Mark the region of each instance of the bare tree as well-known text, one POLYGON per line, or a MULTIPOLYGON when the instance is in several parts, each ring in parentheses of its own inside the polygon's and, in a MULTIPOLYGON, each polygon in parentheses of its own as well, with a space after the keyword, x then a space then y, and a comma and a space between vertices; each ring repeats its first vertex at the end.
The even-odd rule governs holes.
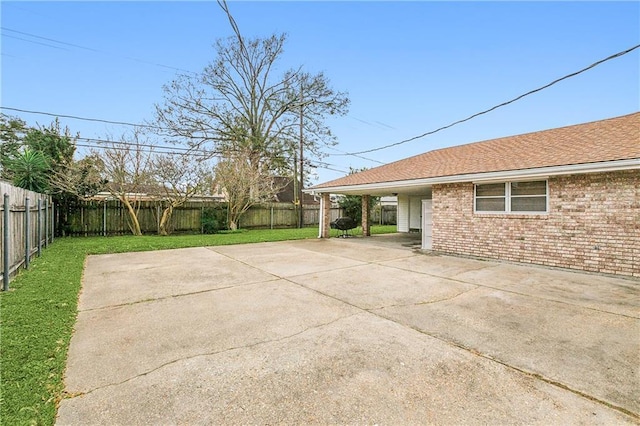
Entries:
POLYGON ((252 164, 249 153, 236 150, 232 150, 225 153, 215 167, 215 183, 222 187, 227 195, 228 207, 228 225, 230 230, 236 230, 241 216, 253 205, 260 202, 272 201, 274 197, 282 188, 278 186, 267 168, 256 167, 252 164))
POLYGON ((99 158, 100 173, 105 182, 105 189, 125 206, 129 214, 129 226, 132 234, 137 236, 142 235, 138 214, 141 202, 141 193, 149 188, 153 183, 151 171, 151 154, 148 148, 149 144, 142 141, 140 132, 135 131, 131 134, 122 136, 119 142, 113 142, 109 145, 105 145, 104 149, 100 151, 95 151, 91 153, 99 158))
POLYGON ((159 226, 160 235, 169 235, 171 231, 171 219, 174 209, 181 206, 194 196, 202 192, 206 184, 210 180, 211 174, 207 167, 207 161, 202 156, 186 153, 179 154, 164 154, 155 156, 153 160, 153 174, 156 181, 160 184, 162 201, 164 207, 159 226))
POLYGON ((156 125, 163 129, 160 134, 181 142, 188 139, 190 147, 228 153, 234 151, 243 153, 256 174, 271 172, 290 173, 293 154, 299 148, 301 111, 304 115, 303 135, 305 148, 311 156, 320 156, 322 145, 335 143, 335 138, 324 122, 325 116, 333 114, 346 114, 349 102, 347 94, 333 90, 324 74, 311 75, 299 69, 289 70, 277 76, 274 68, 284 52, 285 34, 275 35, 266 38, 244 39, 225 2, 218 2, 228 17, 235 36, 216 42, 216 57, 199 75, 181 75, 164 87, 164 102, 156 107, 156 125))

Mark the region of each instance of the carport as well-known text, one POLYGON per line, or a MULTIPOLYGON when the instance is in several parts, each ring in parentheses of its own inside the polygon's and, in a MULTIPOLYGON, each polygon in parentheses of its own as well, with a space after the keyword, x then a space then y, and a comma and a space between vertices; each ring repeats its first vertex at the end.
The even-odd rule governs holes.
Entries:
POLYGON ((330 194, 357 195, 362 196, 362 214, 361 221, 363 232, 363 236, 367 237, 371 236, 370 227, 371 223, 370 218, 369 203, 370 197, 396 196, 398 200, 397 230, 401 233, 412 233, 420 235, 422 239, 421 248, 426 249, 431 249, 432 239, 432 198, 431 185, 411 185, 407 186, 386 184, 363 185, 338 187, 331 187, 329 191, 308 189, 307 192, 320 196, 320 205, 321 217, 319 223, 319 238, 330 238, 330 209, 331 205, 330 194))

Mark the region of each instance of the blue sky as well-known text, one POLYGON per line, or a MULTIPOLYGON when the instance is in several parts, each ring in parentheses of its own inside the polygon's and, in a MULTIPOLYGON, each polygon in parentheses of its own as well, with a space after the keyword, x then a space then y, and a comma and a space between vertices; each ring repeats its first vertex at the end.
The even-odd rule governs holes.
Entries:
MULTIPOLYGON (((512 98, 640 43, 640 2, 626 2, 267 2, 231 1, 230 8, 244 36, 265 36, 286 31, 288 39, 278 71, 302 65, 308 72, 325 72, 335 89, 348 92, 352 101, 349 115, 328 120, 338 138, 340 150, 354 152, 389 144, 438 128, 512 98)), ((162 101, 162 86, 173 78, 176 71, 165 66, 199 72, 214 56, 213 41, 232 35, 228 22, 215 2, 53 2, 1 1, 2 46, 1 106, 137 123, 153 118, 153 104, 162 101)), ((515 103, 442 132, 396 147, 365 155, 385 163, 438 148, 608 118, 640 110, 640 48, 515 103)), ((339 177, 350 167, 373 167, 379 164, 351 156, 332 155, 323 160, 336 170, 317 169, 317 183, 339 177)), ((84 137, 99 138, 123 133, 124 127, 65 119, 60 121, 84 137)), ((52 117, 4 111, 25 119, 29 124, 48 124, 52 117)))

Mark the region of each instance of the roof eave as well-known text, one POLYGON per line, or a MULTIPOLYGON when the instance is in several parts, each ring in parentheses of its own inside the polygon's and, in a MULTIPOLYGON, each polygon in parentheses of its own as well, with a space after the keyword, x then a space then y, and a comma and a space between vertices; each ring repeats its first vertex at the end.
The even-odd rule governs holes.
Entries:
POLYGON ((352 194, 375 193, 398 192, 399 188, 413 189, 417 187, 426 187, 436 184, 471 182, 483 182, 519 179, 545 178, 549 176, 572 174, 605 172, 640 169, 640 157, 631 159, 617 160, 599 162, 534 168, 465 174, 427 178, 385 182, 315 188, 311 188, 304 191, 312 194, 327 193, 352 194))

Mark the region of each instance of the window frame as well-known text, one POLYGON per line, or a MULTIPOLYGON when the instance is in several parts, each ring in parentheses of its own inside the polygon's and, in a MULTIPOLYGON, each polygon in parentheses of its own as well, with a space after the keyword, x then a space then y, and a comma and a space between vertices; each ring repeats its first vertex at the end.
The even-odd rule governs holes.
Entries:
POLYGON ((503 181, 481 182, 474 182, 473 207, 474 214, 481 214, 516 215, 547 215, 549 212, 549 188, 548 179, 530 179, 503 181), (512 198, 530 198, 532 197, 545 198, 545 211, 512 211, 512 198), (512 195, 512 183, 531 182, 541 182, 545 181, 545 195, 512 195), (480 196, 478 199, 477 191, 479 185, 488 185, 491 184, 504 184, 504 196, 480 196), (505 210, 477 210, 477 200, 480 199, 499 199, 503 198, 505 202, 505 210))

